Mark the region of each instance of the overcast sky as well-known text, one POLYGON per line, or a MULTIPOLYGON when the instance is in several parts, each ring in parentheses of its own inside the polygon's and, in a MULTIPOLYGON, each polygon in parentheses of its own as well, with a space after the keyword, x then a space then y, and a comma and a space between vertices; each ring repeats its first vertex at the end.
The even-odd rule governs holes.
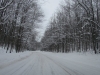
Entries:
POLYGON ((39 27, 41 28, 37 29, 38 33, 37 40, 40 41, 43 36, 44 33, 46 29, 46 25, 47 27, 49 20, 50 22, 50 17, 52 17, 52 16, 56 11, 59 7, 59 4, 64 0, 39 0, 40 4, 45 16, 44 19, 43 23, 39 25, 41 26, 39 27))

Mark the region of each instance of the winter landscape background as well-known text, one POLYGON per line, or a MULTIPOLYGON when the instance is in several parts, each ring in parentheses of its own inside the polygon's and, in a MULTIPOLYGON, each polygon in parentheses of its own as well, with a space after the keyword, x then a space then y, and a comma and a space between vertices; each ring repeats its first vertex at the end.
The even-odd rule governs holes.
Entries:
POLYGON ((0 0, 0 75, 100 75, 100 6, 100 0, 0 0))

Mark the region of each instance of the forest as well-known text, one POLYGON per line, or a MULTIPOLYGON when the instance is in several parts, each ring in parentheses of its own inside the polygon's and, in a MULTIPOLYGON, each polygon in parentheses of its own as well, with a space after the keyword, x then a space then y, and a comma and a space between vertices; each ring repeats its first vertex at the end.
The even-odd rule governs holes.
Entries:
POLYGON ((88 52, 88 51, 92 52, 96 54, 100 53, 100 6, 99 8, 100 4, 100 0, 74 0, 70 1, 68 0, 64 0, 66 1, 61 4, 60 3, 60 7, 55 14, 54 14, 49 22, 49 25, 41 42, 42 44, 42 49, 43 51, 60 52, 74 52, 72 51, 81 52, 88 52))
POLYGON ((16 53, 25 51, 26 50, 34 50, 41 49, 42 51, 61 52, 65 53, 70 52, 76 51, 79 52, 86 52, 90 51, 96 54, 100 53, 100 11, 100 0, 64 0, 64 2, 60 4, 60 7, 54 14, 50 19, 49 23, 45 32, 44 36, 41 41, 42 42, 37 42, 36 40, 37 32, 34 30, 38 27, 40 23, 41 25, 44 17, 44 14, 38 0, 0 0, 0 46, 7 49, 6 53, 7 52, 9 51, 11 53, 15 48, 16 53))
POLYGON ((42 22, 42 20, 43 16, 44 16, 42 11, 40 5, 39 5, 37 0, 0 0, 0 46, 7 49, 6 53, 8 50, 10 53, 14 50, 12 49, 15 49, 16 53, 21 52, 27 50, 35 50, 35 43, 37 43, 37 41, 35 41, 35 37, 37 32, 36 33, 35 29, 38 25, 38 24, 42 22))

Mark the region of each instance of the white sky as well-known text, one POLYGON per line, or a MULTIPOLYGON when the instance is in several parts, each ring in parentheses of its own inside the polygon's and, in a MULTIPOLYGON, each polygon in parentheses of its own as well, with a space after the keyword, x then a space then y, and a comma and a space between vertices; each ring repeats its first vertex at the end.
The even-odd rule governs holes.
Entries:
POLYGON ((45 16, 44 19, 43 23, 41 24, 39 29, 37 29, 38 33, 37 40, 40 41, 43 36, 44 33, 46 29, 46 25, 47 27, 49 20, 50 22, 50 17, 52 17, 52 15, 56 12, 58 7, 59 7, 60 2, 64 1, 62 0, 39 0, 40 2, 40 4, 44 13, 45 16))

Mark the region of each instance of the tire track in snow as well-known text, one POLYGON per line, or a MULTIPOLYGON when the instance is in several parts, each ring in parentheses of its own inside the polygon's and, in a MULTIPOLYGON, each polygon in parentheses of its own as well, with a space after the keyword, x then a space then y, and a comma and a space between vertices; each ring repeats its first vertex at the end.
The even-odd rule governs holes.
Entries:
MULTIPOLYGON (((24 75, 24 73, 28 73, 26 74, 29 75, 29 74, 32 70, 32 69, 36 63, 37 62, 32 62, 34 61, 32 60, 31 64, 19 75, 24 75)), ((35 61, 36 61, 36 59, 34 60, 35 61)), ((35 57, 34 56, 34 58, 35 58, 35 57)))
POLYGON ((40 57, 41 65, 41 75, 43 75, 43 64, 44 66, 43 62, 43 59, 44 58, 40 57))
POLYGON ((21 58, 17 60, 13 61, 9 63, 0 65, 0 69, 3 69, 9 66, 18 62, 26 59, 32 55, 34 53, 32 52, 31 54, 21 58))
POLYGON ((51 65, 50 67, 52 75, 55 75, 54 70, 53 72, 51 65))
POLYGON ((19 72, 18 71, 20 71, 21 70, 21 68, 24 68, 25 66, 27 66, 25 69, 25 70, 22 71, 22 73, 20 75, 23 75, 23 73, 26 73, 31 70, 29 70, 30 67, 29 67, 29 64, 31 64, 32 63, 33 64, 32 67, 34 66, 34 63, 32 63, 33 62, 33 60, 31 60, 31 58, 29 59, 30 60, 25 62, 23 65, 13 72, 12 74, 9 75, 13 75, 19 72), (28 66, 27 65, 28 65, 28 66), (26 71, 27 71, 27 72, 26 71))
MULTIPOLYGON (((8 69, 10 68, 8 66, 2 69, 1 68, 2 75, 14 75, 14 74, 18 73, 18 71, 22 70, 20 69, 24 67, 30 62, 31 58, 29 58, 28 61, 24 59, 23 61, 20 61, 14 64, 12 64, 12 68, 8 69), (5 73, 5 69, 7 69, 6 71, 5 73), (25 62, 24 64, 22 63, 25 62), (13 67, 13 65, 14 65, 14 66, 13 67), (15 68, 16 67, 18 68, 15 68)), ((9 66, 11 66, 10 64, 9 66)), ((18 75, 19 74, 17 74, 17 75, 18 75)))
POLYGON ((51 61, 62 69, 66 72, 66 75, 68 74, 71 75, 62 65, 55 61, 49 57, 45 55, 40 53, 40 55, 44 56, 51 61))
MULTIPOLYGON (((64 70, 67 74, 72 75, 74 74, 70 74, 73 73, 75 74, 73 75, 81 75, 79 73, 76 72, 71 69, 70 69, 67 67, 66 67, 60 63, 54 60, 46 55, 39 53, 42 55, 46 57, 53 62, 58 66, 64 70)), ((83 75, 85 74, 81 74, 82 75, 83 75)))
POLYGON ((62 69, 68 74, 71 75, 71 73, 66 70, 62 65, 57 62, 56 62, 50 58, 46 56, 47 58, 53 62, 62 69))

